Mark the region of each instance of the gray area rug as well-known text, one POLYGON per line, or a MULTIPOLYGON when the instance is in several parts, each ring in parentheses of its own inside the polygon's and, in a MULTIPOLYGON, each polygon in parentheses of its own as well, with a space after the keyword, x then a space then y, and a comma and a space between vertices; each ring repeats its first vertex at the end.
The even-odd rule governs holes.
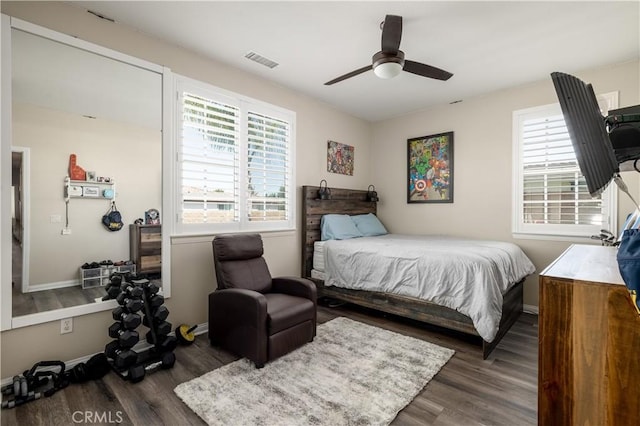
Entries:
POLYGON ((173 391, 209 425, 331 425, 387 425, 413 399, 452 356, 454 351, 420 340, 341 317, 319 325, 314 341, 258 369, 247 358, 236 361, 176 387, 173 391))

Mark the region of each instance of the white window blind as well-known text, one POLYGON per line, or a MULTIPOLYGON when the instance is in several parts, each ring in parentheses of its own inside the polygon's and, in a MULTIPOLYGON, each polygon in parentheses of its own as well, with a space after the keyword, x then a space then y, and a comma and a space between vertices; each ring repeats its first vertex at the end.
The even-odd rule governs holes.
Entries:
POLYGON ((261 221, 286 220, 288 213, 288 199, 287 194, 290 184, 288 180, 289 172, 288 143, 290 136, 290 125, 285 121, 254 112, 248 112, 248 165, 247 169, 248 185, 248 208, 250 221, 261 221))
POLYGON ((180 154, 182 223, 192 224, 205 223, 228 223, 237 222, 239 218, 239 181, 238 176, 239 162, 238 137, 240 124, 239 109, 235 107, 203 98, 189 93, 183 93, 180 154))
MULTIPOLYGON (((516 158, 514 158, 514 175, 516 179, 516 189, 514 211, 514 233, 553 235, 588 236, 599 233, 599 229, 612 229, 615 225, 615 192, 609 189, 593 199, 589 194, 585 180, 580 170, 560 107, 558 104, 514 112, 514 138, 516 158)), ((613 107, 615 94, 602 95, 604 112, 613 107)))
POLYGON ((200 233, 226 231, 292 229, 294 225, 293 214, 295 192, 293 162, 294 142, 293 133, 295 114, 291 112, 182 77, 178 82, 179 112, 178 116, 177 171, 177 233, 200 233))
POLYGON ((563 224, 573 225, 578 224, 603 226, 602 201, 601 197, 591 198, 588 191, 585 180, 580 171, 563 116, 557 115, 552 117, 525 120, 523 124, 522 148, 523 178, 523 215, 522 219, 524 223, 563 224))

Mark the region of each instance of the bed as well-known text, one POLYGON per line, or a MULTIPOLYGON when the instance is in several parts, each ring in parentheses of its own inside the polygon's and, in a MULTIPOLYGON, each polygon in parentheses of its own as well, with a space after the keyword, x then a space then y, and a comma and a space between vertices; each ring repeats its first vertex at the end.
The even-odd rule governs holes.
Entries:
POLYGON ((485 360, 522 312, 522 288, 525 276, 534 271, 533 265, 517 246, 507 243, 467 240, 449 237, 439 237, 388 235, 347 240, 321 242, 320 223, 323 215, 330 214, 358 215, 371 213, 376 214, 376 203, 366 200, 366 190, 332 189, 332 200, 317 200, 317 186, 303 186, 303 236, 302 275, 317 283, 319 297, 329 297, 477 336, 482 339, 483 355, 485 360), (439 291, 432 286, 426 291, 407 284, 406 276, 428 268, 446 270, 444 275, 430 274, 430 280, 437 279, 440 288, 449 282, 471 281, 474 285, 439 291), (468 267, 454 270, 447 263, 414 266, 406 258, 416 257, 411 262, 420 262, 419 256, 414 256, 421 244, 432 249, 423 255, 431 261, 455 258, 468 257, 468 267), (471 301, 467 306, 458 304, 463 299, 471 301), (384 265, 379 272, 373 269, 376 264, 384 265), (462 248, 466 254, 451 256, 462 248), (394 275, 385 274, 384 270, 395 270, 394 275), (487 263, 486 268, 476 269, 481 263, 487 263), (383 254, 386 249, 387 257, 373 257, 383 254), (485 253, 495 253, 488 260, 485 253), (350 268, 340 268, 347 261, 350 268))

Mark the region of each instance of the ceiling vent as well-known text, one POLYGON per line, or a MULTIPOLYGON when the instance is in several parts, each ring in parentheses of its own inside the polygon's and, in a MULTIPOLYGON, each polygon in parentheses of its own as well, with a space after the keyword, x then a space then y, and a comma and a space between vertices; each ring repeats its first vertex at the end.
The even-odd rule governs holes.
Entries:
POLYGON ((272 69, 279 65, 279 64, 254 52, 250 51, 244 56, 247 58, 262 65, 266 66, 272 69))

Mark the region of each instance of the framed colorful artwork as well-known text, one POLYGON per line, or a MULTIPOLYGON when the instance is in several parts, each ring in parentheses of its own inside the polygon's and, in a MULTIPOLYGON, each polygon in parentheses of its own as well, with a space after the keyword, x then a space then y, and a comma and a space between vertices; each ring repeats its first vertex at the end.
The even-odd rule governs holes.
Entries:
POLYGON ((327 156, 327 171, 334 173, 348 175, 352 176, 354 169, 354 147, 344 144, 332 141, 328 141, 327 156))
POLYGON ((453 203, 453 152, 454 132, 446 132, 438 134, 408 139, 407 148, 408 162, 407 203, 453 203))

